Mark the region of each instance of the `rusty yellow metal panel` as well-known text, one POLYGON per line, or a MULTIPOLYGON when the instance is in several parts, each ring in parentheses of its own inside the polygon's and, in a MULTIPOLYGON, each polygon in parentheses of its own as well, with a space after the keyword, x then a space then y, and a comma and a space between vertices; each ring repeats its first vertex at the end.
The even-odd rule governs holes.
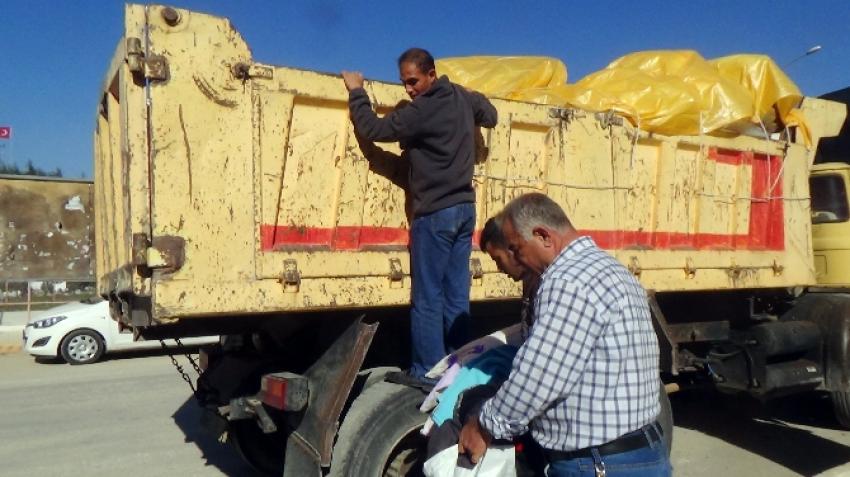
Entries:
POLYGON ((94 279, 94 255, 92 182, 72 179, 26 176, 2 175, 0 179, 0 260, 0 280, 61 280, 90 281, 94 279))
POLYGON ((95 213, 94 225, 101 233, 96 239, 98 290, 101 294, 128 293, 145 294, 149 288, 149 278, 133 272, 133 234, 149 235, 149 190, 146 95, 143 80, 130 72, 130 59, 142 49, 141 39, 145 28, 145 7, 137 5, 127 5, 125 11, 125 29, 103 81, 94 137, 94 172, 97 179, 94 188, 95 213))
MULTIPOLYGON (((127 10, 127 26, 106 82, 96 138, 97 195, 106 205, 97 222, 104 259, 98 266, 101 293, 119 292, 149 299, 154 321, 194 317, 403 305, 409 301, 407 169, 397 144, 359 143, 348 118, 347 93, 339 76, 253 62, 247 45, 226 19, 158 6, 130 6, 127 10)), ((637 130, 617 116, 495 99, 500 121, 493 130, 481 130, 474 180, 479 227, 513 198, 525 192, 541 191, 561 203, 578 229, 592 237, 632 270, 647 288, 662 291, 784 287, 815 283, 807 179, 814 152, 792 140, 748 137, 668 137, 637 130)), ((486 255, 475 250, 470 265, 473 301, 517 297, 520 287, 500 273, 486 255)), ((401 86, 367 81, 366 89, 379 114, 385 114, 408 99, 401 86)), ((837 113, 822 102, 808 100, 804 106, 816 139, 829 133, 837 113)))

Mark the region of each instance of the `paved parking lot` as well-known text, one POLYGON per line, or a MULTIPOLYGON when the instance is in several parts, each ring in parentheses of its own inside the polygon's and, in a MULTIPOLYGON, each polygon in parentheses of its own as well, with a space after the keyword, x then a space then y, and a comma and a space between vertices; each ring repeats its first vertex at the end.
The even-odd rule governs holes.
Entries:
MULTIPOLYGON (((229 446, 223 446, 205 434, 198 425, 199 410, 187 387, 162 352, 117 355, 92 365, 41 364, 20 352, 0 356, 0 468, 0 474, 8 477, 68 475, 135 477, 153 475, 211 476, 253 474, 229 446)), ((675 475, 692 477, 768 475, 772 477, 821 475, 828 476, 850 475, 850 433, 838 428, 825 395, 812 394, 762 406, 752 401, 702 393, 679 393, 672 395, 676 425, 674 437, 673 460, 675 475)))

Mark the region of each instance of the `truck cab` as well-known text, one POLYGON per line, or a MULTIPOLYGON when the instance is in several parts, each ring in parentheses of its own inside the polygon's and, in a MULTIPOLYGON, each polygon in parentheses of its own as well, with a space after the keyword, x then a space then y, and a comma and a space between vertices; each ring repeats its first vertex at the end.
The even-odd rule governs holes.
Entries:
MULTIPOLYGON (((828 287, 850 287, 850 226, 850 205, 848 205, 848 188, 850 188, 850 128, 845 120, 837 136, 824 138, 820 142, 810 176, 811 209, 812 217, 812 242, 817 284, 828 287)), ((822 95, 821 98, 845 104, 850 104, 850 87, 822 95)))
POLYGON ((821 285, 832 287, 850 286, 850 205, 848 205, 848 189, 850 189, 850 164, 834 162, 813 165, 810 181, 812 224, 812 237, 817 283, 821 285))

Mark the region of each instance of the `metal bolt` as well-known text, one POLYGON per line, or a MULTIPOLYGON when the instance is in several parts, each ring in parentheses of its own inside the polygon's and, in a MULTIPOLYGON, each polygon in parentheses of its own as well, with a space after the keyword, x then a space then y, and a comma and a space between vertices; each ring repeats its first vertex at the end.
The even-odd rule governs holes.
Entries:
POLYGON ((250 65, 240 62, 232 65, 232 72, 235 77, 239 79, 245 80, 250 79, 250 65))
POLYGON ((163 18, 168 25, 173 26, 177 25, 180 21, 180 14, 174 9, 170 7, 167 7, 162 10, 161 14, 163 18))

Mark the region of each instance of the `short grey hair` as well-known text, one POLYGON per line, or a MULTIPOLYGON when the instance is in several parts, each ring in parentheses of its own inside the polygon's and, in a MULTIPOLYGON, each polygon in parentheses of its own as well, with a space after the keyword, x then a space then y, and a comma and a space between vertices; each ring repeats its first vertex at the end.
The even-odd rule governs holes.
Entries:
POLYGON ((542 193, 528 193, 513 199, 505 208, 501 214, 510 221, 517 233, 527 240, 531 240, 534 227, 543 226, 561 232, 565 232, 573 228, 571 223, 562 208, 554 201, 542 193))

